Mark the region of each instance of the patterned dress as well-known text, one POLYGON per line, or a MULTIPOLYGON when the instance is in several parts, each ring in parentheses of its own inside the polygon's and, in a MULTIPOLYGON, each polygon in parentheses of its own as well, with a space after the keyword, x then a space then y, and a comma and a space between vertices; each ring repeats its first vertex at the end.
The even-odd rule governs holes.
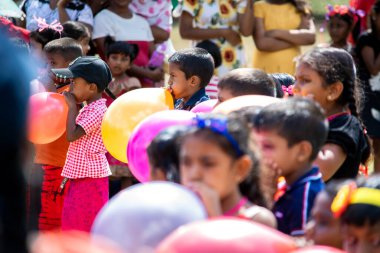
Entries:
MULTIPOLYGON (((239 32, 238 14, 242 14, 245 12, 246 4, 246 0, 184 0, 183 6, 183 10, 189 13, 193 17, 195 26, 196 28, 209 29, 224 29, 229 28, 235 31, 239 32)), ((245 59, 243 45, 241 43, 236 46, 232 46, 228 41, 223 38, 220 38, 211 40, 220 47, 222 58, 222 65, 217 69, 216 73, 220 78, 231 70, 245 66, 245 59)))

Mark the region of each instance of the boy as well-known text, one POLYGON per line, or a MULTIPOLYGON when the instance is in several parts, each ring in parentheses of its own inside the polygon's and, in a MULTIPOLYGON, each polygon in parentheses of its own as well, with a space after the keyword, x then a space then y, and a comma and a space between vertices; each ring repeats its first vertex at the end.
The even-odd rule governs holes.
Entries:
POLYGON ((325 187, 318 168, 313 166, 313 162, 326 139, 328 131, 328 124, 323 113, 321 108, 312 101, 305 98, 290 98, 281 102, 270 105, 264 108, 255 116, 253 124, 254 129, 253 136, 262 154, 263 160, 272 165, 272 169, 280 170, 282 175, 286 181, 286 186, 282 194, 276 194, 278 198, 274 203, 273 212, 277 218, 278 228, 281 232, 294 236, 304 236, 306 223, 308 220, 313 203, 316 195, 325 187))
POLYGON ((258 95, 275 96, 275 89, 274 84, 270 77, 263 71, 258 69, 244 68, 239 68, 231 71, 224 76, 219 80, 218 87, 218 104, 234 97, 245 95, 258 95))
MULTIPOLYGON (((41 209, 39 213, 39 219, 38 226, 41 231, 59 229, 61 226, 61 219, 64 195, 63 192, 59 194, 57 191, 62 180, 61 173, 64 165, 69 144, 64 135, 63 135, 52 143, 41 145, 34 145, 35 149, 35 155, 34 162, 38 167, 42 166, 43 172, 43 179, 41 193, 41 209)), ((61 38, 50 42, 44 47, 44 52, 51 68, 63 68, 68 67, 70 62, 82 55, 81 45, 71 38, 61 38)), ((52 84, 51 84, 50 91, 56 91, 56 87, 52 84)))
POLYGON ((176 100, 175 105, 175 109, 190 111, 194 106, 201 102, 209 100, 209 97, 206 95, 205 88, 209 83, 214 71, 214 62, 212 57, 206 50, 199 48, 192 48, 179 51, 173 54, 169 59, 169 89, 176 100))
MULTIPOLYGON (((66 138, 70 143, 65 164, 61 175, 70 181, 67 194, 65 197, 62 215, 62 230, 77 230, 89 232, 96 215, 108 199, 108 177, 111 173, 105 154, 106 150, 103 143, 101 133, 101 125, 103 117, 106 111, 106 100, 102 98, 102 93, 112 79, 112 75, 108 66, 105 62, 96 57, 79 57, 66 69, 52 69, 52 72, 58 77, 72 80, 70 86, 70 92, 64 92, 65 99, 69 109, 67 120, 67 125, 66 138), (79 112, 78 105, 86 101, 86 105, 79 112)), ((60 186, 64 187, 64 183, 60 186)))

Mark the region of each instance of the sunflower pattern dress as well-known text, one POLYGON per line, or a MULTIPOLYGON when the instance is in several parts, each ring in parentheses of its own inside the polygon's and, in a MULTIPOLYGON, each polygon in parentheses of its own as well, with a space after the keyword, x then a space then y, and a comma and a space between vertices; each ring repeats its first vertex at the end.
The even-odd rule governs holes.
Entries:
MULTIPOLYGON (((238 14, 244 14, 246 6, 246 0, 184 0, 183 6, 183 10, 189 13, 193 17, 194 23, 196 28, 207 29, 224 29, 229 28, 235 31, 239 32, 238 14)), ((222 65, 217 69, 215 74, 220 77, 227 73, 231 70, 245 66, 245 59, 243 45, 241 43, 236 46, 232 46, 225 38, 212 39, 212 41, 219 46, 222 57, 222 65)))

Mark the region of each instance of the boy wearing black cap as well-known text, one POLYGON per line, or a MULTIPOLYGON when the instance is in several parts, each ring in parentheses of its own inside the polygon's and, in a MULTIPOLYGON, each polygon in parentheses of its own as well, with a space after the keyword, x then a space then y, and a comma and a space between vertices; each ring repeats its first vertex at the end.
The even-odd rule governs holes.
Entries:
POLYGON ((64 203, 62 214, 62 230, 77 230, 89 232, 93 221, 98 212, 108 199, 108 177, 111 173, 109 167, 105 154, 106 150, 103 143, 101 135, 101 125, 103 117, 106 111, 106 100, 102 98, 102 93, 112 78, 110 70, 107 64, 97 57, 79 57, 70 64, 69 68, 65 69, 51 69, 58 79, 71 79, 70 92, 64 92, 65 99, 69 109, 67 120, 66 136, 70 144, 62 174, 65 179, 61 185, 62 189, 66 180, 70 181, 64 203), (79 112, 78 108, 78 104, 87 103, 79 112))

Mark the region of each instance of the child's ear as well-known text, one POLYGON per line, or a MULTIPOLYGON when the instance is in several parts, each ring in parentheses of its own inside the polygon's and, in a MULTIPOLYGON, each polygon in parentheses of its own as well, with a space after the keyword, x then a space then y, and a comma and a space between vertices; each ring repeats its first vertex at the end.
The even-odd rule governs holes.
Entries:
POLYGON ((298 147, 298 152, 296 158, 298 162, 303 163, 309 160, 310 160, 311 155, 313 150, 312 144, 308 141, 304 140, 295 145, 299 146, 298 147))
POLYGON ((342 93, 344 88, 344 86, 342 82, 339 81, 333 84, 328 86, 328 95, 327 100, 330 101, 334 101, 338 99, 342 93))
POLYGON ((247 177, 250 172, 252 168, 253 162, 251 158, 247 155, 243 155, 243 156, 239 158, 236 162, 236 169, 235 180, 237 183, 241 183, 247 177))
POLYGON ((201 81, 201 79, 197 76, 194 75, 190 77, 190 83, 191 87, 195 87, 200 85, 201 81))
POLYGON ((97 93, 98 91, 97 85, 94 83, 90 83, 90 91, 95 92, 97 93))

